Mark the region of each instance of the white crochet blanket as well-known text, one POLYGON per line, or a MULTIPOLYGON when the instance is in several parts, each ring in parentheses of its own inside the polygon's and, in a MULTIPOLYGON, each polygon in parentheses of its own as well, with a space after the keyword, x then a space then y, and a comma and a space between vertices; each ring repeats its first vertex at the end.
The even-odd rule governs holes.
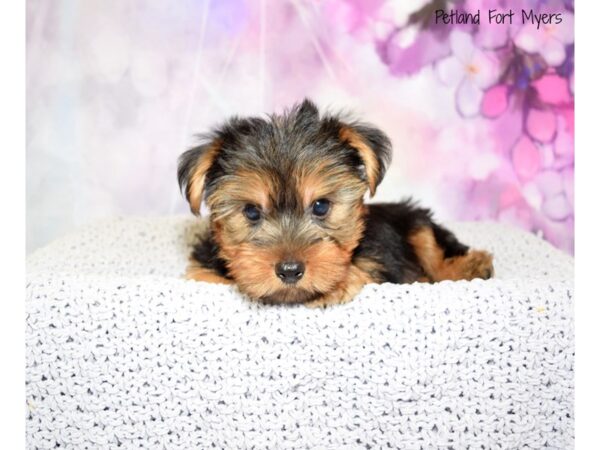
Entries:
POLYGON ((108 221, 84 229, 35 252, 28 258, 27 313, 27 448, 121 448, 160 449, 307 448, 338 449, 379 448, 423 449, 573 448, 573 259, 533 236, 498 224, 450 224, 464 242, 494 251, 497 278, 486 281, 401 285, 368 285, 354 302, 325 310, 254 305, 230 287, 181 280, 197 221, 175 217, 108 221))

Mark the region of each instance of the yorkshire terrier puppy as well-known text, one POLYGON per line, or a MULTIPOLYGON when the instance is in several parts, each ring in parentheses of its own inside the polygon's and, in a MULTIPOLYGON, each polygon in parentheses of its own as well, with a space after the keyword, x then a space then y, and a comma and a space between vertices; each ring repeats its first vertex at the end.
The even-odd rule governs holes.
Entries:
POLYGON ((266 119, 256 117, 234 118, 203 137, 202 144, 183 153, 179 160, 178 179, 194 214, 199 214, 201 202, 205 201, 210 210, 209 226, 193 250, 187 278, 214 283, 235 283, 241 291, 253 299, 269 303, 305 303, 311 306, 322 306, 350 301, 366 283, 408 283, 424 281, 487 279, 493 275, 492 255, 484 251, 471 250, 446 229, 433 221, 431 212, 408 201, 395 204, 365 204, 363 198, 368 190, 372 197, 383 177, 391 157, 391 142, 383 132, 367 124, 348 121, 337 115, 321 115, 314 104, 307 100, 282 115, 273 115, 266 119))

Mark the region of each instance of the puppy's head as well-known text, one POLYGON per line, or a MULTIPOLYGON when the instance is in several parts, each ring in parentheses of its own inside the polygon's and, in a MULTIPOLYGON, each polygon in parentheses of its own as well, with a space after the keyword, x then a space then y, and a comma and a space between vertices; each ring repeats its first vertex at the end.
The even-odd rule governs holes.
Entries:
POLYGON ((268 120, 260 118, 234 118, 205 137, 203 144, 189 150, 180 157, 178 175, 180 186, 184 189, 192 211, 198 215, 203 199, 209 207, 212 233, 230 274, 241 290, 253 298, 269 302, 305 302, 335 290, 345 279, 352 255, 363 234, 363 197, 367 190, 373 195, 384 174, 391 155, 390 141, 381 131, 363 124, 344 121, 336 116, 321 116, 313 103, 307 100, 282 115, 271 115, 268 120))

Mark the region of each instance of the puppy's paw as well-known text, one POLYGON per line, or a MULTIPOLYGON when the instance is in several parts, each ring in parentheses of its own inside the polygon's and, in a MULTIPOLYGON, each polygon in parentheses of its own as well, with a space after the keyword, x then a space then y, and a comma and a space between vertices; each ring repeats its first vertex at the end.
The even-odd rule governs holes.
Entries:
POLYGON ((326 308, 333 305, 342 304, 349 302, 355 297, 344 291, 339 290, 332 293, 328 294, 306 303, 305 305, 310 308, 326 308))
POLYGON ((353 300, 356 295, 361 291, 363 284, 361 283, 348 284, 350 285, 341 286, 337 289, 305 304, 307 306, 311 308, 324 308, 335 305, 347 303, 353 300))
POLYGON ((494 276, 493 257, 489 252, 478 250, 470 250, 465 256, 461 257, 461 270, 463 279, 470 280, 477 278, 484 279, 488 279, 494 276))

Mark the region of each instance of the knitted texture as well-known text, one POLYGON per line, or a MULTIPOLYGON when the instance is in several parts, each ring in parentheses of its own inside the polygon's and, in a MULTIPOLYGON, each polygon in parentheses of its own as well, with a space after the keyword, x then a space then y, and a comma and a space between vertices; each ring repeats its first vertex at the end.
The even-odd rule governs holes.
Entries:
POLYGON ((368 285, 352 303, 324 310, 254 304, 229 287, 181 280, 197 222, 182 218, 110 220, 59 240, 28 257, 27 312, 27 448, 312 448, 336 449, 373 448, 554 448, 573 448, 573 370, 572 259, 535 237, 497 224, 450 224, 464 242, 494 251, 497 278, 487 281, 368 285))

